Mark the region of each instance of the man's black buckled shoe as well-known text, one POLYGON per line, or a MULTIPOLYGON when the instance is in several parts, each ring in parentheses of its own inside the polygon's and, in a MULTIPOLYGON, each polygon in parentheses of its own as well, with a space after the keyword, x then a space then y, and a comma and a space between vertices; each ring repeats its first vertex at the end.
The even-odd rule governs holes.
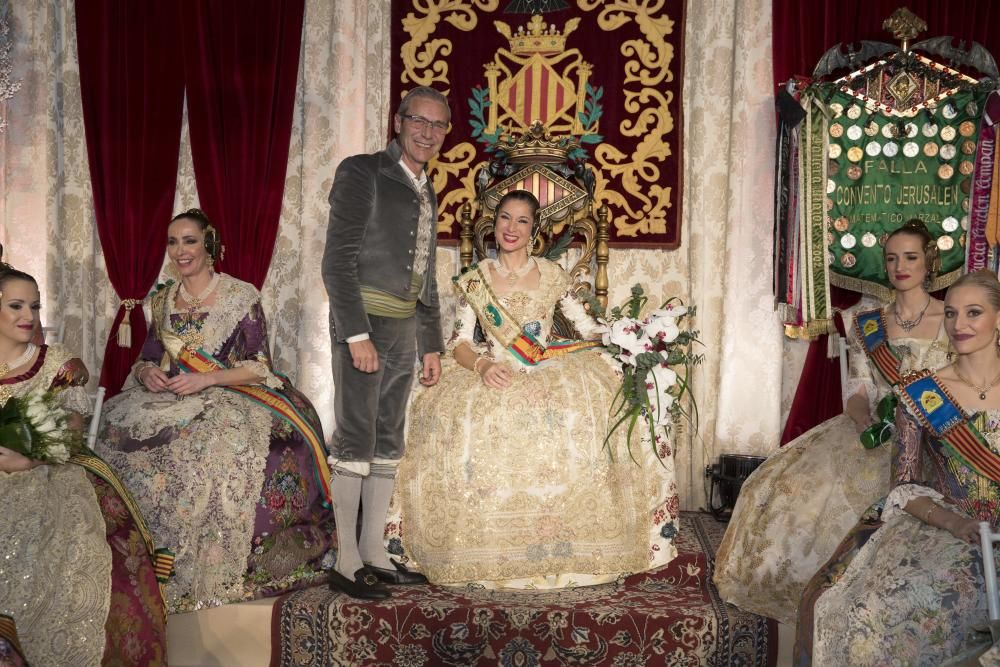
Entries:
POLYGON ((401 585, 428 584, 428 579, 423 574, 410 571, 403 565, 394 560, 389 559, 395 569, 381 568, 366 564, 366 568, 381 582, 390 584, 401 585))
POLYGON ((365 566, 355 572, 353 582, 335 570, 331 570, 329 583, 331 590, 342 592, 351 597, 359 599, 377 600, 388 599, 391 595, 389 591, 379 580, 378 576, 374 574, 365 566))

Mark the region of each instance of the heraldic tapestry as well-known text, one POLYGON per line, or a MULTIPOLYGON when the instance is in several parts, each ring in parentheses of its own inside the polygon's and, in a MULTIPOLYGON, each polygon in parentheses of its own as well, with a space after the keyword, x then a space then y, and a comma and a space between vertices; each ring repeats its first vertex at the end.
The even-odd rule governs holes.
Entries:
POLYGON ((567 156, 566 173, 580 172, 584 163, 592 169, 593 179, 588 185, 595 206, 606 204, 611 211, 609 240, 611 246, 676 248, 680 242, 681 198, 681 102, 684 0, 393 0, 392 11, 393 62, 391 99, 398 100, 408 89, 425 84, 447 93, 452 106, 452 128, 436 161, 431 164, 430 174, 440 198, 439 238, 445 242, 458 240, 460 209, 466 203, 477 205, 477 173, 504 160, 502 140, 525 133, 537 120, 552 137, 564 137, 573 147, 567 156))

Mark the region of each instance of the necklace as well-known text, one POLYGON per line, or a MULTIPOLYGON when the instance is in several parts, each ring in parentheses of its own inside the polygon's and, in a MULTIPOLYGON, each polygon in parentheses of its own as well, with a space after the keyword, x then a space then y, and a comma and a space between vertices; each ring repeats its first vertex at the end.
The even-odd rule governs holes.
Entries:
POLYGON ((18 368, 28 362, 34 354, 37 348, 35 344, 29 342, 24 352, 17 358, 10 362, 0 362, 0 377, 4 377, 12 370, 18 368))
POLYGON ((520 268, 511 270, 507 268, 497 259, 495 263, 495 268, 498 274, 504 278, 509 288, 512 289, 522 277, 523 277, 533 268, 534 264, 533 259, 531 258, 520 268))
POLYGON ((923 308, 915 318, 911 320, 904 320, 900 317, 898 309, 898 301, 894 304, 893 309, 894 318, 897 325, 902 329, 907 332, 911 330, 921 322, 924 315, 929 306, 931 299, 930 295, 928 295, 927 302, 923 308))
POLYGON ((1000 373, 997 374, 989 383, 982 387, 977 386, 965 377, 959 370, 956 363, 953 368, 957 376, 961 382, 974 389, 978 394, 980 400, 986 400, 987 394, 1000 379, 1000 373))
POLYGON ((215 272, 208 285, 201 293, 196 296, 191 294, 187 289, 183 282, 180 283, 179 291, 183 300, 189 304, 188 310, 193 311, 201 307, 203 302, 215 289, 219 282, 220 274, 215 272))

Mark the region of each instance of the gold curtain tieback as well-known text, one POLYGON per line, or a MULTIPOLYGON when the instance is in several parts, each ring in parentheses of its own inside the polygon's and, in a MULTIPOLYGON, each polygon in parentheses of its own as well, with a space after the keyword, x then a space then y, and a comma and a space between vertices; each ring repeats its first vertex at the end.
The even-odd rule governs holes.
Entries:
POLYGON ((121 300, 121 307, 125 307, 125 312, 117 330, 117 343, 119 347, 128 348, 132 348, 132 339, 130 319, 131 313, 134 307, 143 303, 143 299, 134 299, 130 298, 121 300))

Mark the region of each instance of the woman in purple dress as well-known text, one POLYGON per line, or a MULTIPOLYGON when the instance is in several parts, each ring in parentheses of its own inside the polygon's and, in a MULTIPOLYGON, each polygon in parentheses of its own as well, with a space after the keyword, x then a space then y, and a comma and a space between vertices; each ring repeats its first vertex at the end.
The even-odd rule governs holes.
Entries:
POLYGON ((321 425, 310 402, 272 368, 265 320, 258 291, 251 285, 213 270, 222 250, 217 233, 201 210, 192 209, 175 217, 168 228, 168 256, 182 280, 159 288, 150 298, 153 320, 146 342, 123 392, 109 401, 97 448, 132 490, 159 543, 176 550, 175 577, 165 586, 169 612, 178 612, 272 595, 317 579, 330 542, 327 464, 321 425))

